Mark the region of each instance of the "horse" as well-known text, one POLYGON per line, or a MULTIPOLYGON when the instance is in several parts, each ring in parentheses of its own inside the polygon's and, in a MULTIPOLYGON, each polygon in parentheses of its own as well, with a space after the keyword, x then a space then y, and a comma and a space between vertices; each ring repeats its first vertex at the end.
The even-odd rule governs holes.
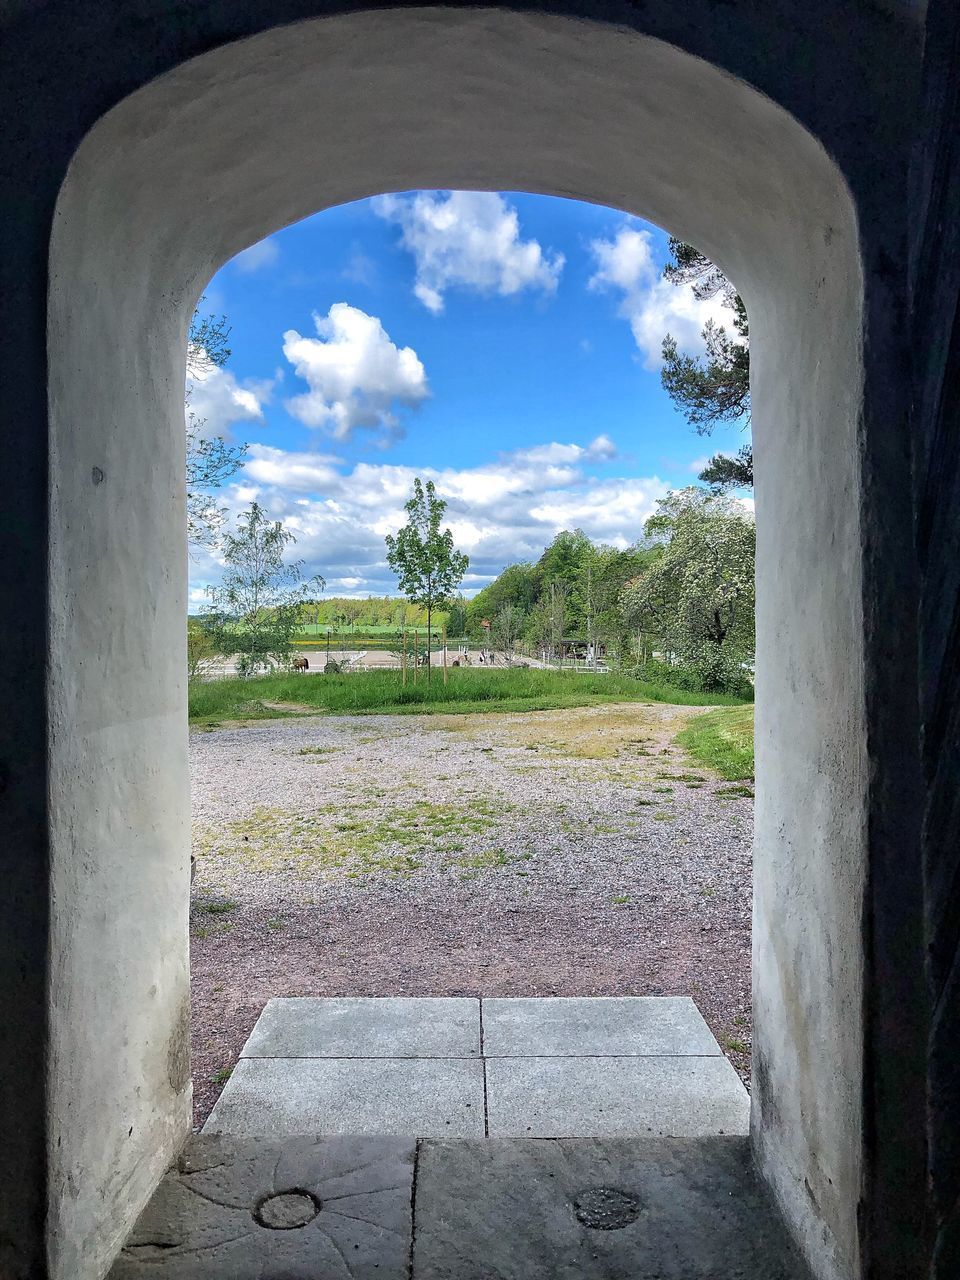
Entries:
POLYGON ((293 670, 299 672, 304 672, 309 670, 309 659, 305 656, 298 656, 293 659, 292 666, 293 670))

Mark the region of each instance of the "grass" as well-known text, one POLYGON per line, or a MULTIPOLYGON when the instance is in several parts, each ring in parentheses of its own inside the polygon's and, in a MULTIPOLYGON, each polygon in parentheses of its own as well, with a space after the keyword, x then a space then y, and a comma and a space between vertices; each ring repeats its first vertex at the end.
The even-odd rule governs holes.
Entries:
MULTIPOLYGON (((464 847, 464 840, 489 830, 510 805, 504 801, 475 796, 460 804, 436 804, 425 801, 390 806, 373 818, 363 805, 321 807, 308 814, 260 807, 247 817, 196 834, 195 843, 199 858, 229 855, 251 871, 289 870, 306 878, 318 872, 340 871, 353 881, 378 872, 400 878, 420 868, 420 858, 433 848, 443 853, 459 853, 464 847)), ((483 866, 504 864, 488 861, 464 863, 459 864, 477 869, 483 866)), ((268 928, 282 927, 269 920, 268 928)))
POLYGON ((696 706, 739 705, 740 700, 724 695, 696 693, 613 673, 602 675, 517 668, 506 670, 449 670, 446 686, 438 669, 429 684, 422 671, 415 686, 410 675, 404 687, 399 670, 360 672, 342 675, 309 675, 275 674, 256 678, 191 682, 189 690, 190 723, 209 730, 227 721, 234 722, 309 714, 415 714, 535 711, 619 702, 655 702, 696 706))
POLYGON ((754 726, 752 705, 743 705, 736 707, 724 707, 692 718, 676 737, 676 741, 700 764, 710 767, 730 782, 752 781, 754 774, 754 726))

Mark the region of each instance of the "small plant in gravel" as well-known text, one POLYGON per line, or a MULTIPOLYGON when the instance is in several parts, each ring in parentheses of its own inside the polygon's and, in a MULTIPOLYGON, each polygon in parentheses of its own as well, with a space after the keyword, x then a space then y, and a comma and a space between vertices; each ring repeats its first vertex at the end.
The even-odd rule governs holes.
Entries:
POLYGON ((653 820, 662 822, 669 821, 675 821, 676 817, 675 813, 663 810, 652 815, 653 820))
POLYGON ((199 913, 205 913, 211 915, 225 915, 237 909, 238 905, 235 901, 228 899, 213 899, 196 903, 194 909, 199 913))
POLYGON ((335 754, 338 749, 334 747, 314 746, 312 747, 303 747, 299 748, 296 754, 301 756, 318 757, 335 754))
POLYGON ((614 905, 626 905, 631 901, 630 896, 625 894, 616 895, 611 898, 611 903, 614 905))
POLYGON ((740 784, 719 788, 715 791, 715 795, 726 798, 754 798, 754 790, 749 786, 740 784))
POLYGON ((725 1042, 727 1049, 732 1052, 743 1054, 747 1053, 747 1045, 741 1040, 734 1037, 728 1037, 725 1042))
POLYGON ((673 794, 673 788, 668 786, 652 787, 651 789, 654 794, 673 794))
POLYGON ((223 1085, 231 1078, 233 1067, 227 1067, 219 1070, 211 1077, 213 1083, 217 1085, 223 1085))
POLYGON ((533 856, 529 853, 517 855, 510 855, 502 848, 498 847, 467 855, 463 857, 452 861, 449 865, 467 873, 460 878, 474 878, 481 870, 503 868, 509 866, 519 861, 527 861, 533 856))

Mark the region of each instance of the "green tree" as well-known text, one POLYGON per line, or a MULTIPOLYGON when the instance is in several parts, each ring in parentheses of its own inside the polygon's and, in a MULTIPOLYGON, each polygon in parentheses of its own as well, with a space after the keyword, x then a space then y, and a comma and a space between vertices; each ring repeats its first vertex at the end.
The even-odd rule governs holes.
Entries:
POLYGON ((221 584, 208 590, 212 603, 203 616, 204 627, 222 653, 238 655, 237 672, 245 677, 288 661, 294 636, 299 626, 303 602, 323 589, 323 579, 318 576, 302 581, 302 561, 289 564, 283 562, 284 549, 297 540, 279 521, 271 521, 265 511, 254 501, 249 510, 239 515, 237 532, 224 535, 222 550, 225 568, 221 584))
POLYGON ((755 648, 755 528, 753 520, 732 499, 696 487, 674 492, 658 502, 658 511, 645 525, 646 534, 660 543, 663 551, 625 588, 620 602, 628 626, 654 633, 664 649, 698 671, 705 689, 725 689, 741 681, 743 664, 752 659, 755 648))
POLYGON ((451 602, 447 623, 447 633, 450 638, 461 638, 467 634, 468 610, 467 603, 461 595, 451 602))
MULTIPOLYGON (((749 325, 745 306, 733 286, 713 263, 692 246, 671 237, 670 250, 673 260, 664 268, 664 277, 676 285, 690 285, 696 297, 701 300, 720 296, 731 311, 733 333, 709 320, 701 333, 706 347, 706 356, 692 357, 679 351, 676 341, 668 333, 663 340, 661 381, 664 388, 698 434, 709 436, 719 422, 744 420, 749 427, 750 409, 749 355, 749 325)), ((753 487, 753 458, 751 445, 745 445, 734 458, 722 454, 713 455, 699 478, 721 493, 735 487, 753 487)))
POLYGON ((507 664, 511 661, 515 647, 523 632, 527 614, 518 606, 511 604, 504 604, 498 611, 492 623, 492 636, 495 646, 502 650, 507 664))
MULTIPOLYGON (((387 562, 398 578, 400 589, 412 603, 427 609, 428 652, 432 639, 432 614, 434 610, 446 606, 460 585, 469 563, 468 557, 454 547, 452 530, 440 528, 447 503, 437 496, 433 481, 428 481, 426 487, 418 476, 414 482, 413 494, 405 505, 409 521, 397 533, 386 537, 387 562)), ((429 681, 432 669, 428 658, 427 672, 429 681)))
POLYGON ((187 407, 186 442, 186 470, 188 539, 196 545, 214 545, 218 540, 226 512, 216 501, 215 493, 242 465, 247 452, 247 444, 232 445, 222 436, 207 436, 204 432, 205 422, 188 407, 193 383, 226 364, 231 354, 228 342, 230 329, 225 316, 200 315, 201 300, 194 312, 189 329, 186 364, 188 381, 185 396, 187 407))

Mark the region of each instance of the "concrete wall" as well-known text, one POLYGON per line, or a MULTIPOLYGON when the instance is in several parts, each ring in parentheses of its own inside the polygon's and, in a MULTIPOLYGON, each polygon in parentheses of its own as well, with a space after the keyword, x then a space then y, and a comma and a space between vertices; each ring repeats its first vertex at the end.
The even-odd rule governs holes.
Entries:
POLYGON ((23 1064, 46 1062, 46 1088, 1 1160, 0 1259, 12 1276, 98 1277, 185 1132, 187 819, 181 626, 185 603, 181 394, 186 324, 199 289, 224 259, 280 226, 328 205, 385 190, 437 186, 522 189, 586 198, 641 214, 700 245, 735 278, 751 312, 758 517, 758 743, 755 1144, 761 1166, 821 1278, 918 1274, 909 1228, 922 1192, 922 1135, 902 1096, 916 1075, 917 1037, 895 1058, 888 1053, 888 1013, 911 999, 922 961, 912 908, 911 806, 896 790, 913 766, 910 510, 904 487, 901 281, 894 253, 902 237, 900 180, 876 181, 880 166, 905 157, 903 100, 913 82, 914 16, 867 5, 768 6, 753 20, 706 4, 650 3, 641 23, 635 8, 593 6, 613 23, 504 9, 407 9, 333 16, 228 44, 230 38, 319 6, 142 2, 136 24, 96 4, 71 19, 69 54, 56 34, 57 3, 14 25, 5 46, 10 101, 38 91, 23 59, 36 55, 51 117, 5 138, 14 198, 29 156, 37 164, 33 207, 20 203, 3 245, 20 249, 23 330, 0 353, 38 352, 37 310, 49 282, 49 400, 26 458, 28 524, 5 545, 47 546, 49 582, 0 572, 0 586, 49 621, 48 675, 14 699, 24 722, 42 716, 15 794, 20 916, 6 951, 23 1054, 8 1046, 4 1083, 13 1099, 23 1064), (64 63, 87 54, 62 108, 55 106, 64 63), (44 757, 51 801, 42 811, 32 786, 44 757), (41 982, 28 983, 28 956, 50 957, 41 982), (863 1241, 889 1238, 868 1269, 863 1241), (724 70, 643 33, 668 37, 724 70), (39 1172, 17 1180, 25 1152, 39 1172), (76 119, 95 125, 77 148, 76 119), (894 956, 886 928, 908 947, 894 956))

